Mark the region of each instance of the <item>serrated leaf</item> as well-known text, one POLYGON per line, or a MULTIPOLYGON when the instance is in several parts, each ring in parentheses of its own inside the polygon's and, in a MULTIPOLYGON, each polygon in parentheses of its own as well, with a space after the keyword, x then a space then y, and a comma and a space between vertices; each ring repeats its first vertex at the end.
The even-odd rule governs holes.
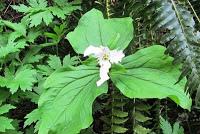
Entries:
POLYGON ((63 6, 65 6, 67 2, 67 0, 53 0, 55 3, 62 7, 63 6))
POLYGON ((80 62, 76 61, 80 58, 76 56, 70 57, 69 53, 68 55, 65 56, 63 60, 63 66, 72 65, 72 66, 77 64, 80 62))
POLYGON ((180 82, 174 86, 180 74, 179 67, 180 69, 180 65, 172 65, 173 58, 164 54, 165 48, 162 46, 155 45, 141 50, 134 54, 124 58, 122 61, 122 65, 124 66, 128 73, 122 73, 122 71, 115 71, 115 72, 111 70, 110 75, 111 79, 113 82, 125 96, 132 98, 159 98, 161 99, 167 97, 171 98, 172 100, 183 108, 190 110, 191 108, 192 101, 188 94, 184 93, 184 85, 187 79, 184 79, 180 82))
POLYGON ((41 116, 39 111, 40 110, 36 109, 34 110, 30 113, 25 116, 26 122, 25 120, 24 127, 24 128, 29 125, 36 122, 36 121, 40 119, 41 116))
POLYGON ((0 58, 4 57, 11 53, 15 52, 20 51, 20 49, 25 47, 26 46, 27 46, 26 42, 22 40, 21 41, 15 42, 10 42, 5 46, 0 46, 0 58))
POLYGON ((34 128, 35 128, 34 133, 38 132, 39 130, 39 126, 40 128, 41 121, 39 120, 36 124, 34 128))
POLYGON ((172 128, 169 122, 166 120, 161 116, 160 119, 160 127, 161 127, 164 134, 172 134, 172 128))
POLYGON ((63 8, 63 13, 66 15, 70 15, 73 11, 77 10, 81 10, 81 6, 74 6, 71 4, 69 4, 64 7, 63 8))
POLYGON ((31 7, 36 8, 43 8, 47 7, 47 1, 45 0, 29 0, 29 2, 28 2, 31 7))
POLYGON ((55 55, 50 55, 49 57, 49 61, 47 61, 47 62, 52 69, 57 69, 61 67, 62 66, 61 61, 59 57, 55 55))
POLYGON ((58 17, 59 18, 63 19, 63 21, 66 17, 63 11, 64 10, 59 9, 61 8, 55 7, 51 7, 51 9, 49 10, 51 10, 53 15, 58 17))
POLYGON ((120 37, 116 43, 115 48, 121 49, 125 49, 126 48, 133 37, 133 29, 132 20, 131 18, 109 19, 105 19, 104 20, 103 15, 99 10, 93 9, 92 10, 88 12, 82 16, 77 27, 74 31, 69 33, 66 38, 68 39, 72 46, 75 51, 80 54, 83 54, 86 49, 89 45, 92 45, 98 47, 101 45, 110 47, 111 44, 109 44, 118 33, 120 37), (77 38, 79 38, 82 40, 77 40, 77 38))
POLYGON ((16 107, 9 104, 5 104, 5 105, 0 106, 0 115, 5 113, 9 112, 10 108, 11 109, 17 108, 16 107))
POLYGON ((0 126, 0 132, 4 132, 8 129, 14 130, 15 129, 12 125, 11 122, 14 120, 10 119, 6 118, 7 117, 0 116, 0 123, 1 121, 0 126))
POLYGON ((43 92, 39 100, 39 109, 42 114, 41 123, 39 131, 39 134, 57 133, 62 134, 74 134, 80 132, 80 130, 89 127, 93 120, 92 117, 92 104, 95 98, 101 94, 106 93, 108 88, 106 83, 99 87, 97 87, 96 83, 99 78, 99 68, 97 67, 80 66, 76 67, 69 66, 67 67, 62 67, 54 72, 46 81, 43 86, 48 89, 43 92))
POLYGON ((174 122, 173 129, 173 133, 171 134, 184 134, 184 130, 182 126, 179 126, 179 123, 177 121, 175 124, 174 122))
POLYGON ((25 38, 26 34, 26 25, 25 25, 22 23, 13 23, 9 21, 3 21, 4 24, 14 30, 18 33, 24 36, 25 38))
POLYGON ((30 19, 30 27, 34 27, 35 25, 35 27, 42 23, 43 16, 45 15, 45 12, 40 12, 36 14, 35 14, 31 16, 30 15, 29 21, 30 19))
POLYGON ((0 83, 1 84, 2 84, 7 87, 10 88, 10 91, 12 94, 16 92, 18 90, 19 86, 23 91, 28 90, 32 90, 33 83, 36 82, 35 78, 33 77, 36 73, 36 71, 34 70, 23 68, 19 69, 15 74, 15 75, 10 78, 9 76, 5 77, 3 83, 0 83))
POLYGON ((50 76, 53 72, 54 70, 48 66, 44 65, 37 65, 38 70, 39 68, 38 72, 43 75, 48 76, 50 76))
POLYGON ((27 5, 21 4, 19 6, 13 5, 11 7, 16 10, 20 12, 26 12, 30 10, 30 7, 25 6, 27 5))
POLYGON ((37 94, 33 92, 29 91, 25 92, 24 94, 27 98, 31 99, 32 102, 36 104, 37 104, 40 96, 37 94))
POLYGON ((48 10, 44 12, 43 21, 46 23, 47 27, 50 23, 51 22, 53 21, 53 15, 52 15, 50 10, 48 10))

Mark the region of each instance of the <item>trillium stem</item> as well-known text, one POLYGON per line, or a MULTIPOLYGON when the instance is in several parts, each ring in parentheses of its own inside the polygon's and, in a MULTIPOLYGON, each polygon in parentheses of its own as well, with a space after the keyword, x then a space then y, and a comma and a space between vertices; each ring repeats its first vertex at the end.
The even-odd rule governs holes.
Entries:
POLYGON ((113 116, 114 112, 113 114, 114 108, 114 104, 113 106, 114 100, 113 95, 115 94, 114 87, 112 83, 111 90, 112 90, 111 93, 112 101, 111 99, 112 103, 111 101, 111 108, 112 106, 111 111, 111 134, 114 134, 114 129, 113 116))
POLYGON ((135 111, 135 103, 136 99, 134 97, 133 102, 133 115, 132 113, 133 121, 133 134, 136 134, 135 129, 134 131, 135 127, 135 117, 134 117, 136 109, 135 111))

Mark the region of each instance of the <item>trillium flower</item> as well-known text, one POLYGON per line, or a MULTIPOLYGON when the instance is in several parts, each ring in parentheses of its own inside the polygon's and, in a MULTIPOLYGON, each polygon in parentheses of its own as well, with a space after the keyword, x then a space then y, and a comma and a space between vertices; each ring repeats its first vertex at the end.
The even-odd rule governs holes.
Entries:
POLYGON ((103 83, 109 79, 108 73, 110 68, 111 68, 111 63, 119 63, 125 55, 124 54, 122 50, 116 50, 118 49, 112 50, 111 50, 106 46, 95 47, 91 45, 85 50, 84 55, 84 57, 90 55, 90 54, 94 54, 94 57, 98 59, 98 62, 100 66, 100 79, 101 80, 97 81, 97 86, 99 86, 103 84, 103 83))

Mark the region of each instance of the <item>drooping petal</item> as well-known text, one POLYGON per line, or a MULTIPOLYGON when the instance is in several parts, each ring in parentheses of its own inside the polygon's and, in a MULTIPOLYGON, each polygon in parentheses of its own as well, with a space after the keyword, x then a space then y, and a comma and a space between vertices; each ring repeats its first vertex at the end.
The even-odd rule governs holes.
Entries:
POLYGON ((121 61, 124 56, 125 58, 125 56, 122 50, 118 50, 116 49, 111 51, 110 52, 110 62, 113 63, 117 63, 121 61))
POLYGON ((108 61, 103 60, 101 61, 99 61, 100 67, 100 79, 101 80, 97 81, 97 86, 99 86, 103 84, 103 83, 109 79, 108 73, 111 66, 111 63, 107 60, 108 61))
POLYGON ((90 54, 94 54, 94 57, 98 58, 98 54, 99 56, 102 52, 102 49, 99 47, 95 47, 91 45, 84 51, 84 57, 90 55, 90 54))

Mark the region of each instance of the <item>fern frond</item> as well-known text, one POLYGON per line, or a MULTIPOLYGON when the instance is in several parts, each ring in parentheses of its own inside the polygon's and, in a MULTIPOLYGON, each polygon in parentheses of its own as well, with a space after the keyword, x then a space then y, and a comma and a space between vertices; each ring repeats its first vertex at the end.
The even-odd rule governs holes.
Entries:
POLYGON ((191 1, 187 0, 187 2, 191 9, 195 17, 196 25, 196 27, 199 31, 200 29, 200 7, 199 9, 200 5, 200 4, 198 0, 189 0, 191 1))
MULTIPOLYGON (((200 48, 200 44, 198 41, 197 32, 196 32, 194 27, 195 23, 193 19, 193 15, 190 12, 184 5, 176 4, 175 4, 173 0, 170 2, 166 1, 160 1, 152 2, 147 8, 152 6, 155 12, 156 13, 153 13, 151 20, 148 22, 153 25, 152 28, 154 30, 161 29, 170 31, 164 35, 161 40, 162 45, 163 44, 167 44, 168 45, 167 49, 165 53, 168 54, 172 55, 174 58, 173 64, 174 63, 183 62, 182 73, 179 78, 178 83, 184 77, 188 75, 189 75, 188 81, 187 82, 185 86, 185 90, 191 94, 199 87, 200 79, 200 69, 199 71, 200 65, 199 60, 200 48)), ((142 11, 145 12, 145 10, 142 11)))

